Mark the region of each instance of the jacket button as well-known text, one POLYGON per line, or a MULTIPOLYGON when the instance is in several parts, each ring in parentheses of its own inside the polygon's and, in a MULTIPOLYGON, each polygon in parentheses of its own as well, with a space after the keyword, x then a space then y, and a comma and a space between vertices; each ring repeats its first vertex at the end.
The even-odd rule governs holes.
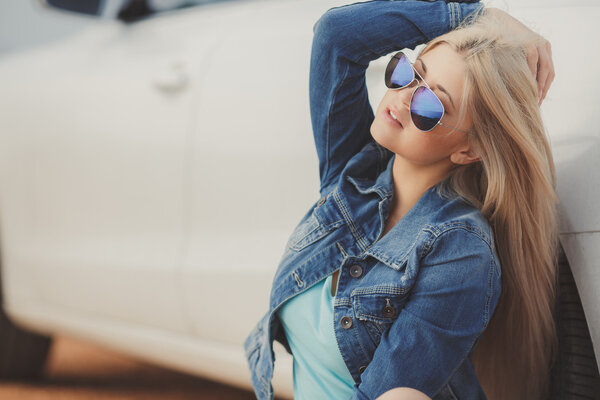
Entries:
POLYGON ((317 206, 320 206, 324 204, 326 200, 326 198, 324 197, 322 198, 318 201, 317 206))
POLYGON ((367 366, 364 365, 360 367, 358 371, 359 371, 360 375, 361 374, 366 370, 367 366))
POLYGON ((356 265, 352 265, 349 272, 350 272, 350 275, 354 278, 360 278, 358 277, 362 276, 363 270, 361 266, 357 264, 356 265))
POLYGON ((345 316, 341 318, 340 323, 343 329, 349 329, 352 327, 353 323, 351 318, 346 316, 345 316))
POLYGON ((395 309, 391 306, 389 305, 385 305, 387 306, 384 306, 382 311, 384 317, 393 317, 395 313, 395 309))

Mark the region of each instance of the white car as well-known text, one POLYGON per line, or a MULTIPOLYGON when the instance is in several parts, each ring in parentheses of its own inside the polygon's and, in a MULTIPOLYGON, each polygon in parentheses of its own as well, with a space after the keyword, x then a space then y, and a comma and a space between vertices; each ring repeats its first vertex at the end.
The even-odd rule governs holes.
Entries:
MULTIPOLYGON (((271 280, 292 228, 318 196, 318 164, 311 131, 308 100, 308 71, 313 24, 327 8, 349 2, 342 0, 132 0, 47 0, 49 13, 61 8, 97 16, 93 24, 77 36, 0 59, 0 200, 1 292, 4 312, 0 311, 0 377, 33 378, 40 374, 53 335, 67 335, 94 342, 161 365, 246 388, 251 386, 242 344, 245 337, 267 309, 271 280)), ((561 302, 557 310, 561 353, 553 375, 553 399, 599 398, 598 361, 600 357, 600 201, 600 128, 594 116, 600 103, 600 56, 596 48, 600 37, 600 5, 594 0, 511 0, 497 4, 551 40, 557 76, 542 107, 556 161, 561 224, 561 302)), ((290 356, 279 345, 274 385, 276 394, 292 397, 290 356)), ((375 105, 385 90, 382 77, 385 59, 372 63, 367 74, 371 100, 375 105)))

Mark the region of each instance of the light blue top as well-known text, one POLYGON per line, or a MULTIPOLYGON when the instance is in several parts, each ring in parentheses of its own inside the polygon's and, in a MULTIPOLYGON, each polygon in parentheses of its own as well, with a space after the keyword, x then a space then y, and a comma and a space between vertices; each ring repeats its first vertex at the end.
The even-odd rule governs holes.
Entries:
POLYGON ((286 302, 278 312, 284 328, 287 339, 293 354, 293 370, 294 400, 337 399, 348 399, 352 397, 354 382, 343 360, 336 341, 333 325, 333 298, 331 294, 332 274, 301 294, 286 302))

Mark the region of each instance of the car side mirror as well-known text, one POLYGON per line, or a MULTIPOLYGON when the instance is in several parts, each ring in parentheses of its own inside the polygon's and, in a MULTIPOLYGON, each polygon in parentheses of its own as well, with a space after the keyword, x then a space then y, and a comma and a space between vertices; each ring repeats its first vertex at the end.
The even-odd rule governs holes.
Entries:
POLYGON ((61 10, 66 11, 94 16, 98 16, 102 15, 102 6, 103 0, 41 0, 42 4, 49 7, 56 8, 61 10))

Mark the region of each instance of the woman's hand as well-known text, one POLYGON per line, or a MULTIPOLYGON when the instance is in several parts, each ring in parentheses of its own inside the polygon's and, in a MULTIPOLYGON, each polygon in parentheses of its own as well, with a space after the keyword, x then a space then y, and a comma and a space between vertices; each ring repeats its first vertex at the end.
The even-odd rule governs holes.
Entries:
POLYGON ((532 74, 537 81, 538 91, 538 101, 540 105, 545 97, 547 92, 555 77, 555 73, 550 42, 538 34, 534 32, 502 10, 494 8, 488 8, 486 11, 507 23, 507 30, 513 31, 518 37, 522 39, 525 45, 527 56, 527 60, 532 74))
POLYGON ((431 400, 431 398, 426 395, 418 390, 406 387, 399 387, 387 391, 377 398, 376 400, 431 400))

